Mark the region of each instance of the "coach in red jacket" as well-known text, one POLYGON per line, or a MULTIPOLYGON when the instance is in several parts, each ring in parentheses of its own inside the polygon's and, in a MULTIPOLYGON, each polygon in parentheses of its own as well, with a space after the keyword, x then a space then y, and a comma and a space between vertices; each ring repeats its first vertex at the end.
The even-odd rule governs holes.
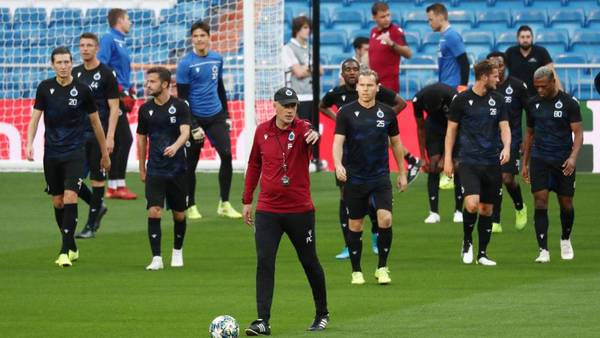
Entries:
POLYGON ((309 162, 311 158, 312 146, 319 138, 319 134, 313 130, 310 122, 296 118, 298 98, 293 89, 284 87, 275 92, 274 101, 275 117, 259 125, 256 130, 247 168, 243 198, 243 216, 246 224, 255 226, 255 238, 257 257, 256 291, 258 318, 246 330, 247 335, 263 335, 270 334, 269 320, 274 286, 275 260, 277 251, 282 235, 286 233, 296 250, 310 284, 316 308, 316 317, 309 330, 324 330, 329 320, 326 298, 326 290, 324 273, 317 256, 315 242, 315 223, 314 208, 310 193, 309 162), (253 193, 260 179, 260 186, 256 214, 256 223, 252 217, 252 207, 253 193))

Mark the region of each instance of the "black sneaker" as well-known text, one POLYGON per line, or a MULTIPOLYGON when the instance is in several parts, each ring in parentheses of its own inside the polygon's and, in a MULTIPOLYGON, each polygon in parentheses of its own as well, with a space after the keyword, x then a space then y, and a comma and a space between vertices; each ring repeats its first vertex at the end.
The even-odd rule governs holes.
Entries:
POLYGON ((101 224, 100 223, 103 217, 107 212, 108 210, 106 206, 107 205, 102 204, 97 216, 96 221, 93 226, 93 231, 96 232, 97 232, 101 224))
POLYGON ((308 329, 308 331, 320 331, 325 330, 325 329, 329 322, 329 314, 327 314, 321 316, 317 315, 314 320, 312 324, 308 329))
POLYGON ((81 239, 85 239, 94 238, 95 236, 95 231, 94 231, 92 226, 88 225, 86 225, 83 230, 79 233, 75 235, 76 238, 81 239))
POLYGON ((415 160, 417 161, 413 164, 409 164, 408 167, 407 179, 407 183, 410 184, 417 178, 420 172, 420 169, 422 165, 422 161, 418 159, 415 160))
POLYGON ((253 321, 248 328, 246 328, 245 332, 247 336, 267 336, 271 334, 271 329, 269 323, 261 319, 260 319, 253 321))

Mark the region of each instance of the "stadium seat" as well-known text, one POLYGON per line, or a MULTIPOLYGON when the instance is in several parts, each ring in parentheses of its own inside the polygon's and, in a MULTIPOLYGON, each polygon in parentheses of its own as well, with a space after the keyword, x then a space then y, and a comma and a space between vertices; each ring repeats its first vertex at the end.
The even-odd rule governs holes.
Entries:
POLYGON ((47 27, 46 14, 46 10, 43 8, 17 8, 14 15, 13 22, 13 29, 42 29, 47 27))
POLYGON ((558 64, 585 64, 587 61, 585 56, 581 54, 576 54, 570 53, 568 54, 561 54, 554 56, 553 57, 553 63, 558 64))
POLYGON ((495 9, 493 10, 482 10, 477 13, 476 26, 481 29, 485 29, 494 31, 499 32, 505 30, 511 26, 511 16, 509 10, 499 9, 495 9))
POLYGON ((569 33, 569 35, 573 35, 576 31, 585 26, 585 17, 584 13, 582 9, 556 9, 558 10, 549 11, 549 27, 556 28, 566 29, 569 33))
POLYGON ((178 24, 183 24, 189 27, 192 23, 205 17, 209 4, 205 0, 204 2, 200 1, 191 1, 193 2, 178 3, 176 7, 178 12, 186 13, 186 17, 185 21, 179 22, 171 22, 178 24))
POLYGON ((5 30, 10 28, 10 19, 11 21, 10 14, 10 9, 8 8, 0 8, 0 30, 5 30))
POLYGON ((134 27, 137 25, 149 26, 154 25, 154 11, 149 9, 129 9, 128 11, 129 17, 134 27))
POLYGON ((473 12, 464 10, 451 10, 448 14, 449 21, 454 29, 460 32, 471 29, 475 24, 475 18, 473 12))
POLYGON ((594 82, 593 78, 581 78, 583 79, 576 80, 573 84, 572 92, 574 96, 580 100, 595 100, 600 99, 600 95, 598 93, 595 89, 594 82))
POLYGON ((462 35, 465 46, 467 52, 473 53, 477 55, 484 53, 488 53, 495 47, 494 40, 494 36, 492 32, 488 31, 478 31, 465 31, 462 35))
POLYGON ((427 32, 431 32, 431 28, 428 23, 427 16, 424 10, 422 10, 407 12, 403 19, 402 25, 405 31, 417 31, 421 33, 427 32))
POLYGON ((429 54, 439 53, 439 42, 441 35, 440 33, 436 32, 432 32, 425 34, 422 41, 422 45, 421 52, 429 54))
POLYGON ((546 27, 548 20, 546 10, 530 9, 525 10, 521 10, 513 11, 513 17, 512 21, 514 26, 518 27, 522 25, 526 25, 530 26, 533 30, 534 34, 538 31, 546 27))
POLYGON ((27 36, 23 36, 22 32, 19 30, 0 30, 0 45, 1 49, 6 49, 12 47, 25 45, 23 44, 29 44, 27 36))
POLYGON ((506 31, 496 36, 496 41, 495 50, 505 52, 507 48, 517 44, 516 36, 516 32, 510 31, 506 31))
POLYGON ((86 14, 84 20, 84 25, 88 26, 89 25, 104 25, 106 26, 108 22, 107 18, 109 9, 107 8, 89 8, 86 12, 86 14))
POLYGON ((56 8, 52 10, 50 17, 49 27, 62 26, 71 26, 80 27, 83 22, 83 13, 81 9, 69 8, 56 8))
POLYGON ((568 51, 569 47, 568 32, 566 29, 557 29, 553 30, 542 30, 537 33, 534 42, 544 47, 548 50, 551 55, 555 55, 563 53, 568 51))
MULTIPOLYGON (((428 66, 437 67, 437 58, 433 55, 422 54, 418 54, 409 59, 403 59, 402 64, 405 65, 411 65, 428 66)), ((436 76, 438 70, 433 69, 407 70, 401 67, 401 76, 409 76, 412 78, 420 80, 436 76)))
POLYGON ((591 28, 600 28, 600 9, 597 8, 592 10, 587 14, 586 23, 586 27, 591 28))
POLYGON ((450 2, 452 7, 459 7, 464 10, 469 10, 480 9, 485 6, 489 7, 493 7, 495 5, 496 1, 497 0, 451 0, 450 2))
POLYGON ((182 23, 187 22, 188 17, 188 13, 185 12, 181 6, 175 6, 177 7, 167 8, 161 9, 158 20, 159 24, 170 23, 182 23))
POLYGON ((361 11, 354 10, 348 9, 340 9, 333 12, 330 19, 331 21, 331 26, 336 29, 341 25, 351 25, 356 26, 353 28, 365 28, 366 22, 365 14, 361 11))
POLYGON ((360 37, 370 38, 370 32, 371 30, 367 28, 368 29, 363 29, 355 30, 351 31, 349 35, 349 44, 351 45, 355 38, 360 37))
POLYGON ((419 51, 421 47, 421 44, 419 32, 405 32, 405 38, 408 45, 415 52, 419 51))
POLYGON ((320 47, 321 55, 335 55, 347 52, 347 36, 345 31, 329 31, 327 32, 321 32, 320 37, 320 41, 321 45, 320 47))
POLYGON ((571 40, 571 51, 577 53, 582 53, 597 54, 599 50, 600 46, 600 32, 596 31, 583 31, 575 33, 571 40))

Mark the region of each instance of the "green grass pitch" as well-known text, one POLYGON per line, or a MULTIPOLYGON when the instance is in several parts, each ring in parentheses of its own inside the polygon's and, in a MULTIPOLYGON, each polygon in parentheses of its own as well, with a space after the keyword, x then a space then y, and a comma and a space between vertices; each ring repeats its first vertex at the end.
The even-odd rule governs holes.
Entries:
MULTIPOLYGON (((365 235, 363 262, 367 285, 350 286, 350 262, 333 259, 343 245, 337 220, 338 194, 332 173, 312 174, 313 196, 317 210, 317 238, 318 252, 326 274, 331 323, 325 332, 315 333, 305 331, 315 314, 308 284, 289 241, 282 240, 277 261, 276 284, 271 323, 274 337, 532 337, 536 336, 571 337, 598 336, 600 305, 600 213, 598 206, 600 175, 578 174, 576 200, 576 217, 572 240, 575 252, 574 261, 561 261, 559 247, 560 226, 556 198, 551 198, 549 242, 552 262, 544 265, 534 264, 537 248, 532 223, 532 198, 527 185, 523 185, 524 197, 530 211, 528 227, 521 233, 513 228, 514 215, 509 198, 505 198, 502 234, 494 234, 488 252, 498 263, 498 267, 464 266, 459 256, 463 225, 451 223, 451 191, 443 191, 440 200, 442 223, 431 225, 422 223, 427 214, 426 179, 423 175, 404 193, 394 193, 394 241, 389 263, 393 281, 389 286, 377 286, 372 274, 376 266, 376 257, 369 251, 370 239, 365 235)), ((205 218, 198 222, 189 222, 184 249, 185 268, 152 272, 143 270, 150 260, 150 251, 147 243, 145 201, 106 201, 109 209, 96 239, 78 241, 81 257, 72 268, 62 269, 53 265, 60 243, 49 197, 43 193, 43 175, 38 173, 0 173, 0 337, 207 337, 209 324, 216 315, 227 314, 236 317, 242 329, 255 318, 255 255, 252 231, 240 221, 221 219, 216 216, 218 189, 217 174, 198 174, 199 207, 205 218)), ((172 243, 172 220, 163 217, 163 256, 168 265, 172 243)), ((235 174, 231 196, 234 206, 241 210, 242 175, 235 174)), ((129 174, 128 181, 133 191, 143 193, 137 174, 129 174)), ((87 218, 87 207, 81 202, 79 210, 79 230, 87 218)))

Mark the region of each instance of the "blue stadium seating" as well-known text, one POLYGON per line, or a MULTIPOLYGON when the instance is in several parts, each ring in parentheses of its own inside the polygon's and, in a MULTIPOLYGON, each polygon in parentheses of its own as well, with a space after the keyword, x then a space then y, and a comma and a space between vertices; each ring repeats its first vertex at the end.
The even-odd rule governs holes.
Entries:
POLYGON ((343 31, 328 31, 326 32, 321 32, 320 36, 321 48, 322 53, 325 54, 333 55, 347 52, 348 41, 347 34, 343 31))
POLYGON ((82 10, 78 9, 68 8, 56 8, 51 11, 50 18, 49 27, 64 26, 73 26, 80 27, 83 22, 83 14, 82 10))
POLYGON ((132 22, 134 27, 139 25, 142 26, 150 26, 154 24, 154 12, 149 9, 130 9, 128 11, 129 17, 132 22))
POLYGON ((107 18, 109 9, 107 8, 91 8, 86 11, 86 14, 84 20, 84 25, 107 25, 107 18))
POLYGON ((451 26, 455 29, 460 32, 471 29, 475 24, 475 19, 474 15, 472 11, 458 10, 452 10, 454 11, 449 11, 448 16, 451 26))
POLYGON ((600 32, 596 31, 581 31, 575 33, 571 40, 571 51, 577 53, 598 53, 600 46, 600 32))
POLYGON ((597 8, 592 10, 587 14, 586 23, 586 27, 591 28, 600 28, 600 9, 597 8))
POLYGON ((13 29, 27 30, 28 29, 43 29, 47 27, 46 12, 44 8, 17 8, 14 15, 13 20, 13 29))
POLYGON ((504 52, 507 48, 517 44, 516 37, 516 32, 510 31, 508 32, 503 32, 496 36, 496 42, 495 49, 504 52))
POLYGON ((566 29, 571 36, 576 31, 585 26, 585 16, 583 10, 579 9, 571 10, 573 9, 557 9, 559 10, 549 11, 549 27, 566 29))
POLYGON ((346 9, 341 9, 332 13, 330 20, 330 27, 335 30, 344 30, 348 33, 357 28, 366 28, 366 19, 363 12, 354 10, 346 9))
POLYGON ((509 10, 499 9, 492 10, 480 11, 477 14, 476 23, 477 27, 481 29, 485 29, 489 30, 498 31, 506 30, 507 28, 511 27, 512 23, 512 18, 509 10))
POLYGON ((425 32, 431 32, 431 29, 428 23, 427 19, 427 15, 424 10, 415 11, 407 12, 403 19, 402 25, 405 31, 417 31, 422 33, 425 32))
POLYGON ((439 51, 439 42, 441 35, 440 33, 434 32, 429 32, 431 33, 426 33, 422 40, 421 51, 423 53, 431 54, 436 53, 439 51))
POLYGON ((539 44, 546 48, 550 53, 552 55, 560 54, 569 50, 569 44, 568 31, 565 29, 555 29, 553 30, 543 30, 538 32, 534 41, 539 44))
POLYGON ((537 31, 546 27, 548 21, 547 12, 544 10, 526 9, 528 10, 519 10, 513 12, 513 17, 512 21, 514 26, 517 27, 522 25, 526 25, 530 26, 533 30, 535 35, 536 31, 537 31))
POLYGON ((494 36, 492 32, 486 31, 482 31, 478 30, 476 31, 465 31, 462 35, 466 50, 477 55, 488 52, 494 48, 494 36))
POLYGON ((421 44, 420 37, 418 32, 405 32, 405 38, 408 45, 413 51, 413 53, 421 49, 421 44))
POLYGON ((4 30, 10 28, 11 19, 10 16, 10 12, 9 8, 0 8, 0 29, 4 30))

